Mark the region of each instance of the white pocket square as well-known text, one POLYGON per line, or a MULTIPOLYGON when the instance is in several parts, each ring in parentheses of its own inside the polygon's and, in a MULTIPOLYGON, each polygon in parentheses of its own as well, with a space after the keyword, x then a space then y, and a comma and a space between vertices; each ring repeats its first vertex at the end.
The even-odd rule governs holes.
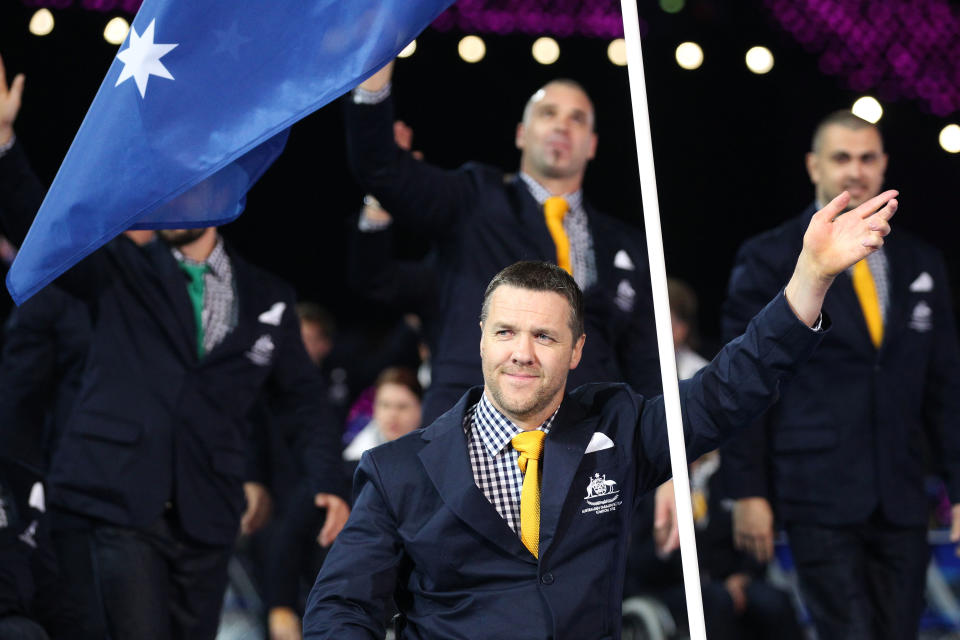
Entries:
POLYGON ((268 311, 261 313, 258 317, 259 322, 275 326, 279 326, 281 319, 286 307, 285 302, 275 302, 268 311))
POLYGON ((606 434, 599 432, 595 432, 586 448, 584 453, 587 454, 614 447, 614 443, 606 434))
POLYGON ((621 249, 615 255, 614 266, 620 269, 631 271, 635 270, 635 266, 627 253, 621 249))
POLYGON ((934 283, 932 278, 928 272, 924 272, 912 282, 909 288, 910 292, 927 292, 932 291, 934 287, 934 283))

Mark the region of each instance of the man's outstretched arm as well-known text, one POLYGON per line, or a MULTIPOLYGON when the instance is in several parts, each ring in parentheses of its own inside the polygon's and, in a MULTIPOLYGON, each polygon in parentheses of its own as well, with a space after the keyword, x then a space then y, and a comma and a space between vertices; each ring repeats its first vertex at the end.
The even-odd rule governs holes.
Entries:
MULTIPOLYGON (((890 230, 888 221, 897 208, 896 191, 889 191, 840 216, 850 197, 845 192, 813 216, 804 239, 804 246, 791 279, 784 293, 778 294, 749 324, 744 334, 728 343, 713 361, 691 380, 679 383, 688 458, 693 459, 717 446, 757 418, 776 400, 780 385, 794 375, 797 367, 804 362, 819 342, 819 334, 808 330, 817 323, 825 295, 836 275, 882 246, 884 237, 890 230)), ((641 414, 641 438, 639 454, 647 459, 641 484, 651 488, 669 477, 669 449, 664 426, 666 421, 662 395, 646 401, 641 414)))

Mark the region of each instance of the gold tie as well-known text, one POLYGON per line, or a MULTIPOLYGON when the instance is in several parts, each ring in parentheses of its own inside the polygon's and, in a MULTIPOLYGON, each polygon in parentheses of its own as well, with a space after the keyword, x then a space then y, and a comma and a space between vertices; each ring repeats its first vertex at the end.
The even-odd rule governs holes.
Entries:
POLYGON ((554 196, 548 198, 544 203, 544 213, 547 227, 555 243, 557 254, 557 264, 572 275, 572 267, 570 259, 570 244, 569 239, 563 227, 563 220, 570 206, 563 197, 554 196))
POLYGON ((522 487, 520 505, 521 541, 535 557, 538 557, 540 521, 540 496, 541 480, 540 459, 542 455, 545 432, 538 430, 522 432, 511 439, 512 446, 519 452, 518 465, 524 476, 522 487))
POLYGON ((860 303, 871 339, 875 347, 879 348, 883 339, 883 321, 874 279, 869 268, 867 260, 863 259, 854 265, 852 277, 853 285, 860 303))

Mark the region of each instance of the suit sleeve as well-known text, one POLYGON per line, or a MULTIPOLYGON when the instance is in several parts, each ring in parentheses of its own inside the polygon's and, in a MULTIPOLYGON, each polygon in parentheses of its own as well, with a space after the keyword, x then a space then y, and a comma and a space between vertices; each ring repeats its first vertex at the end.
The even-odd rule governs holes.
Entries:
MULTIPOLYGON (((34 172, 20 143, 16 141, 11 149, 0 160, 0 223, 12 244, 20 248, 43 201, 46 191, 38 176, 34 172)), ((101 286, 110 280, 111 275, 104 250, 99 250, 78 263, 55 281, 56 285, 77 297, 87 299, 95 296, 101 286)))
POLYGON ((43 200, 45 193, 45 188, 30 166, 19 139, 0 160, 0 215, 2 215, 3 229, 10 241, 17 247, 21 245, 32 223, 35 214, 43 200))
MULTIPOLYGON (((680 398, 687 455, 690 461, 717 447, 753 421, 777 400, 781 384, 789 380, 812 353, 821 340, 823 332, 815 332, 801 322, 790 308, 783 293, 779 293, 751 322, 743 335, 728 343, 712 362, 691 379, 680 382, 680 398)), ((670 459, 663 396, 658 396, 648 401, 641 411, 639 445, 642 449, 640 456, 648 463, 641 466, 641 485, 652 488, 670 476, 670 459)))
POLYGON ((372 640, 384 638, 387 600, 394 592, 403 551, 398 532, 398 520, 387 503, 379 468, 368 451, 362 456, 355 478, 355 498, 353 511, 345 527, 337 538, 309 595, 303 620, 303 639, 372 640))
MULTIPOLYGON (((727 299, 724 304, 721 323, 723 340, 728 341, 744 332, 751 318, 758 313, 772 296, 785 286, 787 280, 773 254, 764 251, 753 243, 747 243, 739 250, 730 279, 727 299)), ((721 479, 725 494, 735 499, 747 497, 770 497, 768 474, 767 446, 770 426, 768 417, 764 415, 752 420, 737 437, 726 443, 722 449, 721 479)))
POLYGON ((436 298, 438 285, 435 270, 428 261, 399 260, 394 257, 395 244, 392 230, 361 231, 354 224, 347 261, 347 276, 351 289, 357 291, 367 300, 388 306, 399 311, 428 315, 436 298))
POLYGON ((396 146, 393 136, 393 111, 392 98, 372 105, 354 104, 350 99, 346 100, 345 118, 348 160, 357 180, 363 188, 373 194, 398 222, 430 237, 439 237, 452 231, 459 214, 468 208, 477 191, 477 186, 469 172, 444 170, 416 159, 408 152, 396 146))
POLYGON ((325 390, 319 372, 309 359, 302 342, 297 316, 294 310, 293 295, 285 296, 287 307, 281 318, 283 336, 275 364, 271 373, 270 391, 273 396, 272 406, 280 419, 289 421, 298 432, 296 439, 303 457, 305 468, 314 493, 331 493, 346 499, 348 495, 347 482, 342 473, 340 437, 341 426, 326 400, 325 390))
POLYGON ((941 465, 944 471, 948 493, 952 504, 960 504, 960 352, 946 270, 941 257, 937 254, 933 268, 933 279, 936 284, 938 293, 933 311, 933 323, 934 339, 924 383, 923 410, 924 425, 931 440, 932 450, 941 456, 941 465))

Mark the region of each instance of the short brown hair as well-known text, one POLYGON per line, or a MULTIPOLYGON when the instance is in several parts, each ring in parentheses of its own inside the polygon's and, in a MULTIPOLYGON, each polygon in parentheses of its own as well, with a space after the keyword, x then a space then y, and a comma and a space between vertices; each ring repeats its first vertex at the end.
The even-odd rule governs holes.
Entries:
POLYGON ((832 112, 822 119, 816 126, 811 142, 811 152, 818 153, 822 143, 823 133, 827 127, 834 125, 841 126, 848 129, 855 130, 866 128, 874 128, 880 134, 879 126, 861 118, 848 109, 843 109, 832 112))
POLYGON ((406 387, 409 390, 421 401, 424 393, 415 372, 406 367, 388 367, 381 372, 377 378, 374 385, 375 389, 378 390, 385 384, 395 384, 406 387))
POLYGON ((332 314, 315 302, 307 301, 301 301, 296 304, 296 310, 298 317, 302 322, 306 322, 317 325, 327 338, 332 339, 336 332, 336 324, 332 314))
POLYGON ((522 261, 513 264, 500 271, 489 283, 484 295, 480 318, 482 324, 488 316, 491 295, 499 286, 506 285, 533 291, 548 291, 558 293, 566 299, 570 306, 569 325, 575 342, 584 332, 584 316, 582 292, 570 274, 555 264, 537 261, 522 261))
POLYGON ((670 311, 678 320, 686 324, 688 329, 687 341, 688 347, 696 349, 699 345, 698 322, 698 302, 696 294, 688 284, 676 278, 668 277, 667 282, 670 311))
POLYGON ((552 80, 542 86, 530 96, 526 102, 523 110, 521 122, 526 123, 529 117, 536 98, 541 91, 545 91, 548 86, 555 85, 565 86, 580 91, 586 97, 591 109, 591 129, 596 130, 596 110, 591 97, 581 83, 571 78, 561 77, 552 80))

